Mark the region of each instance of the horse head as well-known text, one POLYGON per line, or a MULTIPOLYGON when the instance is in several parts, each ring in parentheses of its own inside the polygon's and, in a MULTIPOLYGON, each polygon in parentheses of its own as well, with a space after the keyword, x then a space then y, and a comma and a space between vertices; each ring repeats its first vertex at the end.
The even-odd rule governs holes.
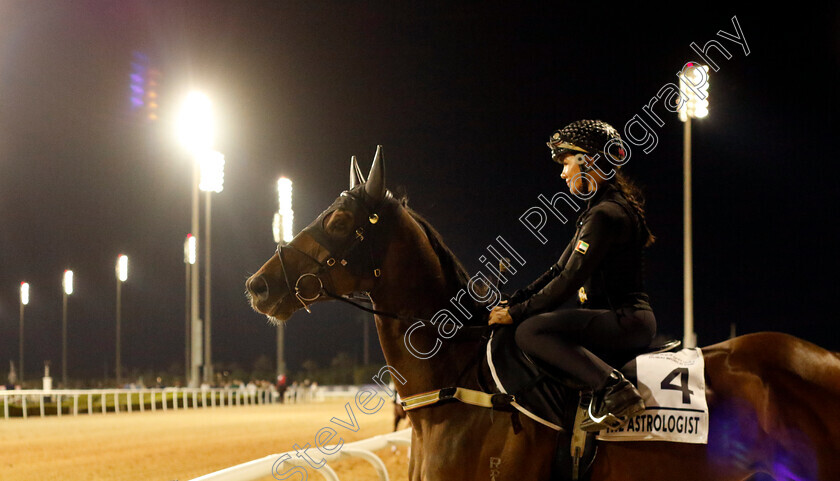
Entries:
POLYGON ((342 192, 332 204, 287 244, 281 243, 274 254, 246 283, 247 294, 253 309, 268 316, 273 322, 284 321, 299 309, 307 309, 312 303, 356 292, 370 292, 381 273, 383 238, 387 233, 380 216, 386 216, 400 203, 395 201, 385 187, 383 154, 379 145, 367 181, 362 174, 354 156, 351 160, 349 189, 342 192), (372 235, 376 230, 376 240, 372 235), (374 242, 380 250, 373 247, 374 242))

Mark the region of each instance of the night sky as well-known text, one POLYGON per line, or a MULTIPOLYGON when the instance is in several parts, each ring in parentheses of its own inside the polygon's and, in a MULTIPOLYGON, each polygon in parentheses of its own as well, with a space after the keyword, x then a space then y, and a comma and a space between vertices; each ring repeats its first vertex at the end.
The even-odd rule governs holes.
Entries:
MULTIPOLYGON (((717 38, 732 56, 711 53, 721 69, 711 75, 709 118, 693 122, 695 321, 700 346, 726 339, 733 322, 739 334, 777 329, 839 351, 838 316, 838 173, 835 144, 840 54, 840 10, 837 6, 771 12, 736 2, 658 8, 563 2, 514 7, 506 3, 171 1, 2 1, 0 7, 0 372, 4 379, 9 360, 17 361, 19 285, 24 280, 33 286, 25 324, 27 379, 35 378, 48 358, 57 374, 61 355, 61 275, 73 268, 77 282, 68 307, 70 378, 100 376, 114 365, 116 256, 130 255, 130 277, 123 287, 123 359, 128 370, 164 370, 183 361, 184 289, 183 241, 190 228, 190 159, 175 137, 175 117, 188 90, 200 89, 212 99, 218 126, 215 147, 227 157, 224 192, 213 195, 212 244, 214 360, 250 367, 261 354, 274 360, 274 329, 245 303, 244 282, 274 251, 270 220, 277 208, 275 182, 282 174, 294 180, 295 232, 304 226, 346 188, 349 156, 358 155, 366 171, 378 143, 384 146, 389 188, 407 193, 412 207, 428 218, 471 272, 482 267, 477 257, 500 234, 528 260, 508 290, 527 284, 557 258, 573 232, 552 220, 543 231, 550 240, 544 247, 517 220, 543 194, 549 197, 565 187, 545 145, 552 131, 580 118, 600 118, 620 129, 637 113, 653 125, 642 109, 688 60, 700 60, 689 45, 717 38), (158 121, 131 103, 130 75, 138 55, 160 73, 158 121), (736 15, 751 53, 714 34, 733 31, 732 16, 736 15)), ((659 104, 658 145, 648 154, 635 147, 625 172, 644 187, 648 201, 648 222, 659 240, 648 252, 646 282, 662 334, 682 338, 682 123, 659 104)), ((319 304, 311 317, 299 311, 287 326, 287 360, 293 371, 309 358, 324 366, 341 350, 361 361, 361 316, 346 306, 319 304)))

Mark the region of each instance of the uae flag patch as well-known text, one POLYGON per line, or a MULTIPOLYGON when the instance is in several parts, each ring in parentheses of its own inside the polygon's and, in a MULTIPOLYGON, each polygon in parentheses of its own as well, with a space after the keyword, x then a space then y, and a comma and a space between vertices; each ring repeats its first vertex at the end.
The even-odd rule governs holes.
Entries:
POLYGON ((574 250, 582 254, 586 253, 589 247, 589 244, 584 241, 580 240, 577 244, 574 250))

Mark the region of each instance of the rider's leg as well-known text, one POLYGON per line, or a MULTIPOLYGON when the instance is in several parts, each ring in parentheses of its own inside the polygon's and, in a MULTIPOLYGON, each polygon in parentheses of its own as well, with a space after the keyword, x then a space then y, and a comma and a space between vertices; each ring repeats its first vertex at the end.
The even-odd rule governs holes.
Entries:
POLYGON ((518 345, 525 353, 558 371, 593 389, 597 389, 605 385, 613 368, 582 345, 582 334, 595 314, 578 309, 564 309, 530 317, 522 322, 517 328, 515 337, 518 345))
POLYGON ((595 393, 596 416, 601 416, 610 413, 618 417, 632 415, 642 407, 640 395, 633 385, 594 353, 643 348, 649 344, 655 333, 655 320, 651 311, 618 310, 618 314, 610 310, 584 309, 560 309, 555 311, 538 315, 525 320, 517 329, 516 340, 519 347, 529 355, 569 375, 590 387, 595 393))

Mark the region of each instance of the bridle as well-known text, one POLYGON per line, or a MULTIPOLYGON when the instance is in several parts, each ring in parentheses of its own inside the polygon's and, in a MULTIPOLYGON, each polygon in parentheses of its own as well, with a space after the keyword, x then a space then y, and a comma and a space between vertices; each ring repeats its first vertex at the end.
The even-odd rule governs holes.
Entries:
MULTIPOLYGON (((322 261, 291 244, 278 244, 276 252, 279 258, 284 280, 289 293, 293 293, 304 309, 311 314, 309 306, 323 296, 349 304, 359 309, 376 315, 404 321, 430 323, 430 319, 396 314, 378 310, 361 304, 359 302, 371 303, 367 292, 351 296, 334 294, 327 286, 334 285, 330 275, 331 271, 337 264, 358 274, 371 273, 376 281, 382 277, 382 271, 374 257, 374 241, 384 246, 388 241, 387 237, 390 233, 380 221, 379 213, 387 202, 395 202, 389 191, 379 203, 369 208, 364 199, 363 184, 357 193, 355 189, 342 192, 334 204, 316 218, 314 222, 301 231, 310 235, 326 254, 322 261), (340 207, 351 210, 356 220, 353 240, 346 246, 335 246, 335 241, 327 236, 323 229, 323 219, 340 207), (287 272, 284 251, 291 248, 319 267, 315 271, 299 275, 293 286, 287 272), (301 282, 313 276, 318 282, 317 292, 310 295, 301 286, 301 282), (362 245, 366 245, 368 264, 365 266, 357 252, 362 245), (376 236, 372 235, 374 225, 377 229, 376 236), (328 283, 324 283, 324 273, 328 283), (367 223, 369 231, 364 230, 367 223)), ((477 333, 482 336, 487 330, 487 326, 466 326, 458 333, 477 333)))
POLYGON ((377 280, 383 274, 374 259, 373 248, 370 241, 366 243, 369 262, 369 266, 357 266, 355 260, 347 260, 354 257, 358 248, 363 245, 366 237, 365 227, 368 223, 371 227, 379 222, 379 216, 377 212, 383 203, 381 200, 373 209, 369 209, 364 199, 354 190, 342 192, 332 208, 327 209, 309 226, 302 231, 310 235, 326 254, 323 261, 318 259, 291 244, 278 244, 277 253, 288 292, 293 293, 304 309, 310 314, 309 305, 324 296, 350 303, 367 311, 369 309, 357 304, 347 297, 334 294, 325 287, 322 275, 326 274, 329 284, 334 285, 331 278, 331 271, 336 264, 358 271, 370 271, 377 280), (327 216, 340 208, 347 207, 348 203, 355 220, 352 240, 346 245, 336 245, 336 241, 325 234, 323 227, 323 222, 327 216), (297 252, 318 266, 316 271, 299 275, 295 282, 293 290, 287 270, 283 250, 290 248, 297 252), (311 276, 318 282, 317 292, 310 296, 300 285, 311 276))
MULTIPOLYGON (((323 276, 332 284, 331 271, 337 264, 352 269, 372 272, 375 279, 381 278, 382 272, 374 260, 372 243, 373 236, 366 242, 365 224, 378 225, 380 219, 377 212, 385 199, 391 199, 390 192, 374 207, 369 209, 362 196, 353 190, 342 192, 332 207, 323 212, 313 223, 302 231, 310 235, 326 254, 324 260, 320 260, 297 247, 291 244, 279 244, 276 251, 280 262, 284 280, 289 293, 293 293, 307 313, 311 313, 308 303, 313 303, 323 296, 347 303, 357 308, 376 315, 411 322, 432 322, 427 319, 385 312, 365 306, 355 301, 364 299, 338 295, 332 292, 325 286, 323 276), (334 239, 329 238, 324 231, 323 222, 327 216, 339 208, 347 208, 348 201, 353 205, 348 209, 353 212, 356 223, 352 240, 345 246, 334 246, 334 239), (287 271, 284 250, 290 248, 296 251, 318 267, 315 271, 302 274, 295 280, 294 291, 287 271), (357 266, 350 260, 363 244, 368 246, 370 264, 366 266, 357 266), (310 295, 302 289, 301 282, 312 276, 318 283, 317 293, 310 295)), ((448 387, 437 391, 409 396, 402 400, 403 409, 411 410, 453 399, 457 399, 469 404, 496 409, 509 407, 515 399, 512 395, 497 393, 493 394, 459 387, 448 387)), ((489 326, 468 326, 461 333, 461 337, 471 339, 480 338, 486 340, 490 330, 489 326)), ((474 357, 461 373, 459 379, 473 367, 480 357, 474 357)), ((382 224, 379 224, 380 233, 387 235, 387 230, 383 231, 382 224)), ((388 240, 377 235, 381 242, 388 240)), ((367 302, 371 302, 368 295, 367 302)))

